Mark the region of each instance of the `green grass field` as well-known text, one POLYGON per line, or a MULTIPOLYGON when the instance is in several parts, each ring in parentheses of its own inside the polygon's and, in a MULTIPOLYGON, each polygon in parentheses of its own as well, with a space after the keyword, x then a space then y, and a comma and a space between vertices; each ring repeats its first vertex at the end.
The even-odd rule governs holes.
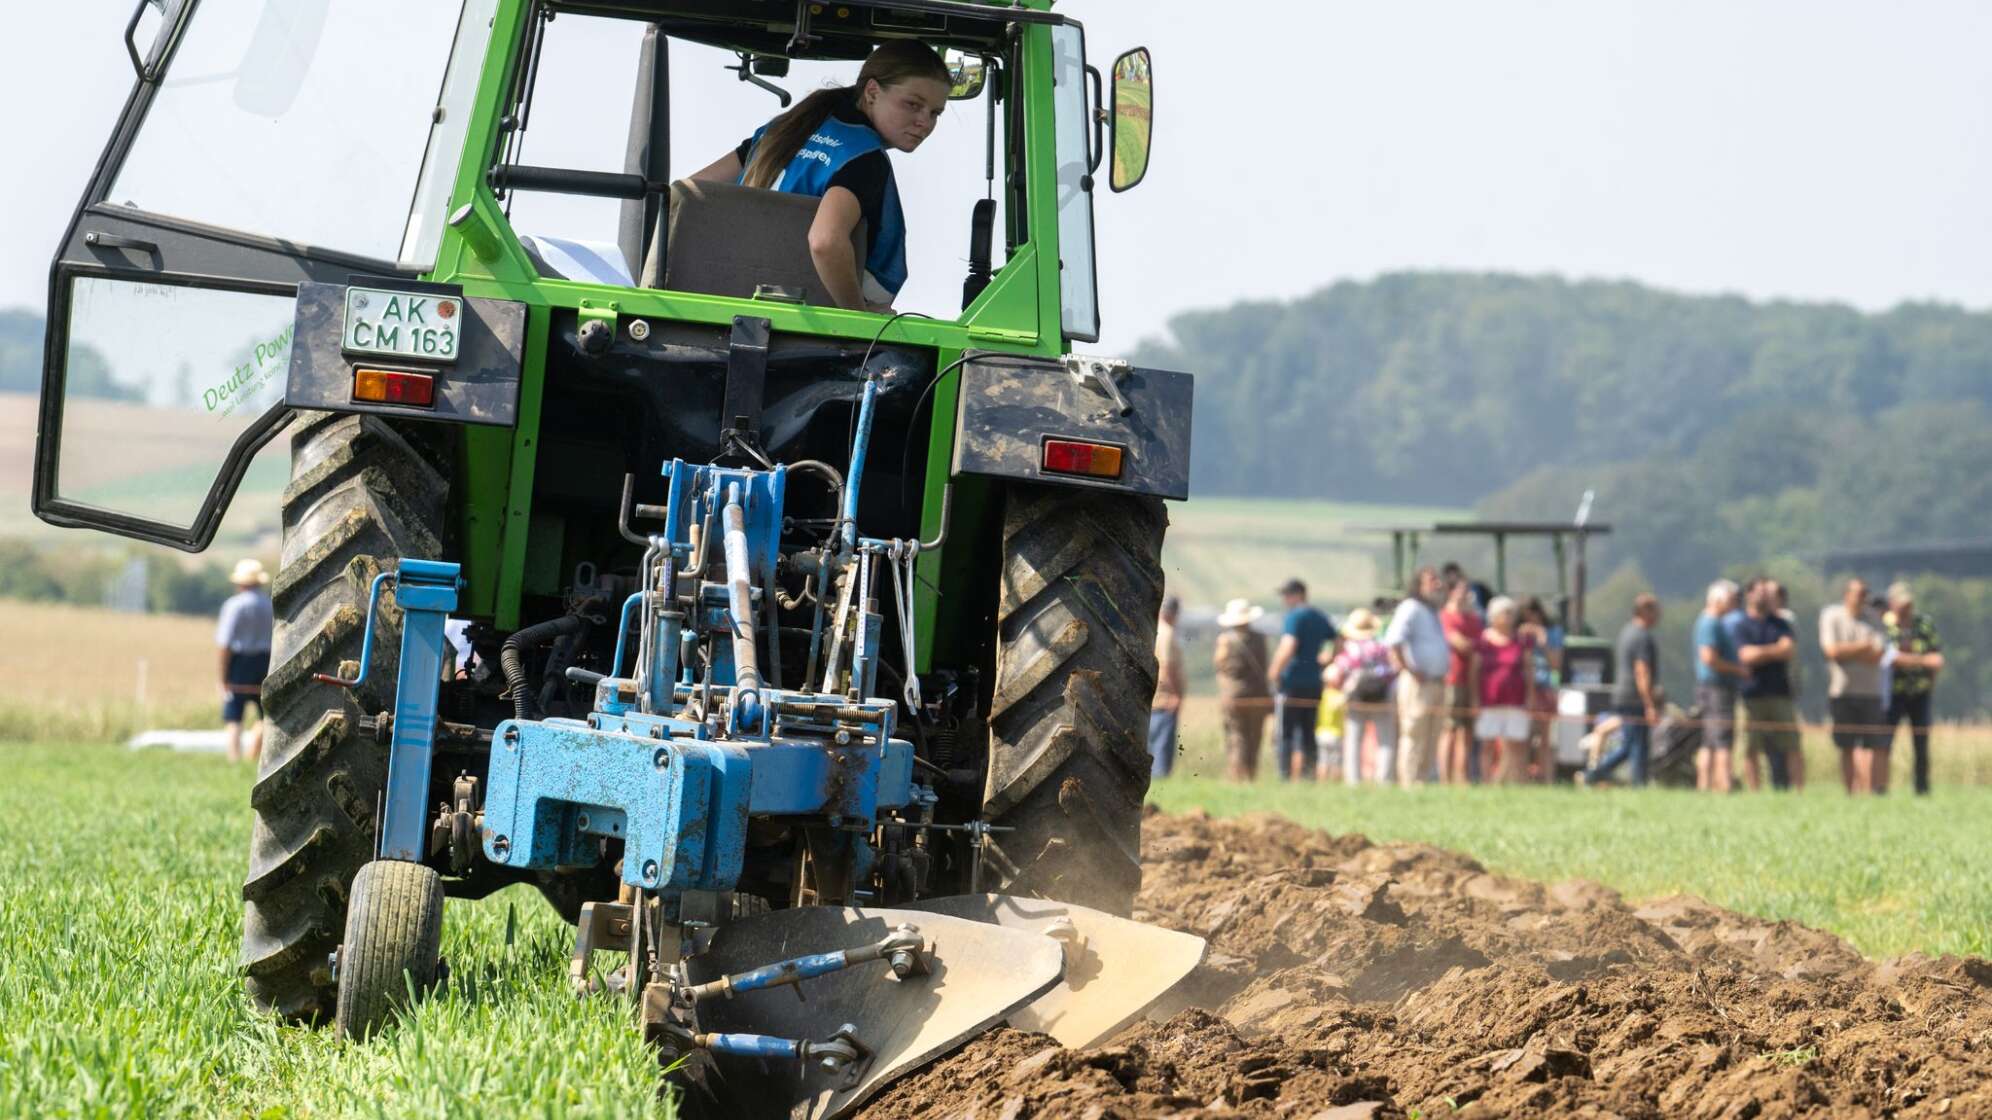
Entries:
POLYGON ((1273 590, 1287 578, 1298 576, 1308 582, 1316 600, 1332 604, 1366 603, 1388 579, 1389 535, 1357 531, 1356 526, 1402 522, 1429 522, 1466 516, 1462 510, 1339 502, 1208 498, 1172 505, 1162 564, 1169 591, 1193 607, 1220 606, 1233 596, 1268 603, 1277 601, 1273 590))
POLYGON ((656 1096, 657 1061, 641 1041, 628 1004, 604 999, 578 1000, 568 993, 565 967, 572 933, 534 893, 517 887, 478 903, 449 902, 444 951, 454 973, 444 993, 368 1046, 349 1045, 326 1031, 281 1026, 250 1008, 234 970, 241 920, 239 887, 247 851, 249 772, 210 758, 130 754, 118 748, 52 745, 0 745, 0 849, 10 864, 0 882, 0 1117, 251 1117, 261 1120, 312 1117, 670 1117, 673 1111, 656 1096))

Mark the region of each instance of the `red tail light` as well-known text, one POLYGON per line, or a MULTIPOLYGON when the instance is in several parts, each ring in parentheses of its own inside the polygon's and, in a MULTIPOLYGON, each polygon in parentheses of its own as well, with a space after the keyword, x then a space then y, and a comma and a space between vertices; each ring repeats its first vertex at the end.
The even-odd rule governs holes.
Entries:
POLYGON ((1045 439, 1042 451, 1042 468, 1049 472, 1068 474, 1107 479, 1118 479, 1122 476, 1124 452, 1122 448, 1112 445, 1060 439, 1045 439))
POLYGON ((361 368, 355 371, 353 398, 359 401, 425 407, 432 407, 434 403, 434 376, 426 374, 361 368))

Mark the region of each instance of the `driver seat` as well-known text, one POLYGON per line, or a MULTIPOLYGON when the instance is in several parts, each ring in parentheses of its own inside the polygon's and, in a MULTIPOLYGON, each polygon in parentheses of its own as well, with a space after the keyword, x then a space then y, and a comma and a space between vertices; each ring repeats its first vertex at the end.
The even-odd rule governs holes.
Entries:
MULTIPOLYGON (((745 298, 754 297, 757 288, 778 287, 800 294, 805 304, 835 306, 818 275, 808 247, 808 234, 821 201, 817 197, 723 183, 680 180, 671 184, 665 260, 660 286, 669 290, 745 298)), ((867 227, 860 220, 852 235, 854 259, 864 261, 867 227)))

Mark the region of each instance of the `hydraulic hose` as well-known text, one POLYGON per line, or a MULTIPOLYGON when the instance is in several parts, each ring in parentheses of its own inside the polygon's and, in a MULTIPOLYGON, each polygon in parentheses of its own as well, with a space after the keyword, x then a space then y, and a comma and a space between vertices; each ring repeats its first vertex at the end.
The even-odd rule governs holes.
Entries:
POLYGON ((514 719, 525 720, 536 718, 534 701, 528 682, 522 656, 525 651, 545 644, 563 636, 577 634, 588 625, 586 618, 575 615, 567 615, 518 630, 506 639, 501 648, 500 665, 513 701, 514 719))

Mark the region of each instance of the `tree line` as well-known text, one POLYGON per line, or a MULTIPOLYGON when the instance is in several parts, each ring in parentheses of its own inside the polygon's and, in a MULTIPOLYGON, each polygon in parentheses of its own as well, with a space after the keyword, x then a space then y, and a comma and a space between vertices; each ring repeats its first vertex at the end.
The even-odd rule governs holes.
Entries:
MULTIPOLYGON (((1992 314, 1933 304, 1906 304, 1875 314, 1840 306, 1673 294, 1630 283, 1487 274, 1407 273, 1333 285, 1291 302, 1252 302, 1174 317, 1168 340, 1143 346, 1140 362, 1196 372, 1192 493, 1468 505, 1484 518, 1568 520, 1584 490, 1596 491, 1594 518, 1614 527, 1592 543, 1593 617, 1614 627, 1637 590, 1660 592, 1683 633, 1704 585, 1719 574, 1780 573, 1803 601, 1802 619, 1835 594, 1820 558, 1831 549, 1986 540, 1992 475, 1992 314)), ((1956 715, 1992 710, 1992 581, 1915 577, 1922 599, 1958 652, 1939 694, 1939 709, 1956 715)), ((1512 564, 1520 580, 1543 578, 1525 558, 1512 564)))

